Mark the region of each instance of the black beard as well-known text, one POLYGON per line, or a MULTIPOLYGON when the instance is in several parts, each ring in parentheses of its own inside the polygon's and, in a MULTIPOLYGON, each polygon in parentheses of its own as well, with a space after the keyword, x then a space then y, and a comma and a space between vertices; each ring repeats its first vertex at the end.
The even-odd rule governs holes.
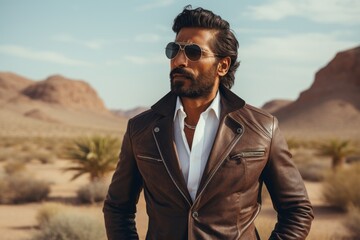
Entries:
POLYGON ((171 91, 174 92, 177 96, 181 97, 194 98, 204 97, 210 95, 214 87, 215 81, 215 70, 214 68, 214 72, 203 75, 196 78, 193 75, 182 68, 174 68, 170 73, 170 75, 171 91), (190 87, 184 87, 184 83, 185 82, 181 81, 174 82, 173 78, 173 74, 176 74, 174 73, 178 73, 183 75, 187 80, 191 82, 190 87))

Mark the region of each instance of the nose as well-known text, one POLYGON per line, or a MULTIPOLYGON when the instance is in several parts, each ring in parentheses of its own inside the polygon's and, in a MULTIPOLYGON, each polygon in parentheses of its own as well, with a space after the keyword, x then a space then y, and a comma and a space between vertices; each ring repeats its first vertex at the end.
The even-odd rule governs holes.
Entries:
POLYGON ((180 49, 177 55, 171 60, 171 64, 175 67, 183 67, 187 66, 188 62, 188 60, 185 54, 185 51, 182 49, 180 49))

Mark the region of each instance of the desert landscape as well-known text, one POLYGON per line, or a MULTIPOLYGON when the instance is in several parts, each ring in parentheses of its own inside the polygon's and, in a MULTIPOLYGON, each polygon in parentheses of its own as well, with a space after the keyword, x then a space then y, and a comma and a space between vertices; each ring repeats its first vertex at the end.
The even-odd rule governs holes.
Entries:
MULTIPOLYGON (((102 201, 112 174, 113 165, 106 166, 97 172, 91 174, 89 169, 79 169, 79 161, 75 161, 74 150, 89 143, 95 145, 100 142, 111 146, 111 156, 103 156, 107 158, 116 158, 119 150, 128 119, 146 108, 138 108, 128 112, 107 109, 95 90, 86 81, 70 79, 57 74, 41 81, 35 81, 11 72, 0 72, 0 238, 6 240, 36 240, 45 239, 51 232, 60 231, 56 226, 69 227, 74 220, 83 227, 83 239, 105 239, 105 234, 102 211, 102 201), (33 183, 37 191, 30 192, 33 183)), ((308 239, 314 240, 347 239, 359 239, 360 229, 360 197, 356 190, 360 180, 359 171, 360 151, 360 47, 340 52, 324 67, 316 73, 312 86, 301 93, 296 101, 276 100, 267 103, 262 107, 276 116, 279 120, 281 128, 286 137, 295 162, 305 181, 310 199, 314 207, 315 217, 308 239), (340 150, 335 155, 334 148, 340 150)), ((262 211, 256 222, 262 239, 267 239, 277 218, 269 197, 264 191, 262 211)), ((140 238, 145 239, 147 220, 144 198, 140 197, 136 220, 140 238)))

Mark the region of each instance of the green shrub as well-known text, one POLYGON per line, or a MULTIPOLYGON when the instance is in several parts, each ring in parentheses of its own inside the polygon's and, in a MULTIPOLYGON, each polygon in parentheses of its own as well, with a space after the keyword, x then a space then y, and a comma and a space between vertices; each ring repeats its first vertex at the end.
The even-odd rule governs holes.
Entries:
POLYGON ((77 213, 68 211, 56 214, 52 217, 44 224, 40 228, 39 232, 35 234, 31 240, 99 240, 106 239, 104 226, 101 222, 96 219, 92 218, 87 215, 77 213))
POLYGON ((18 173, 10 175, 5 174, 0 180, 2 184, 3 191, 0 192, 0 203, 19 203, 36 202, 44 200, 50 192, 50 183, 36 179, 29 174, 25 173, 18 173))
POLYGON ((358 188, 360 181, 360 164, 354 164, 345 169, 339 169, 338 171, 329 173, 326 177, 324 182, 323 191, 323 196, 326 201, 330 204, 341 209, 345 210, 352 205, 356 207, 360 207, 360 191, 355 190, 358 188))
POLYGON ((77 195, 78 199, 81 203, 90 203, 101 202, 104 200, 107 193, 108 187, 104 182, 98 181, 94 181, 96 182, 91 182, 88 184, 79 188, 77 191, 77 195))

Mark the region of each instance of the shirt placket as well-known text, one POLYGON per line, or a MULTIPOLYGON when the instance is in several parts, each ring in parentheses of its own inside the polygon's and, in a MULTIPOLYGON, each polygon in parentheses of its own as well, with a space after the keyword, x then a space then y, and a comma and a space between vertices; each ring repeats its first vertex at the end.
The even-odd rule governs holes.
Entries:
POLYGON ((205 120, 203 114, 201 114, 195 130, 191 149, 190 154, 189 172, 187 184, 188 189, 191 196, 193 200, 195 199, 198 186, 200 178, 201 178, 201 169, 202 151, 204 143, 205 120))

